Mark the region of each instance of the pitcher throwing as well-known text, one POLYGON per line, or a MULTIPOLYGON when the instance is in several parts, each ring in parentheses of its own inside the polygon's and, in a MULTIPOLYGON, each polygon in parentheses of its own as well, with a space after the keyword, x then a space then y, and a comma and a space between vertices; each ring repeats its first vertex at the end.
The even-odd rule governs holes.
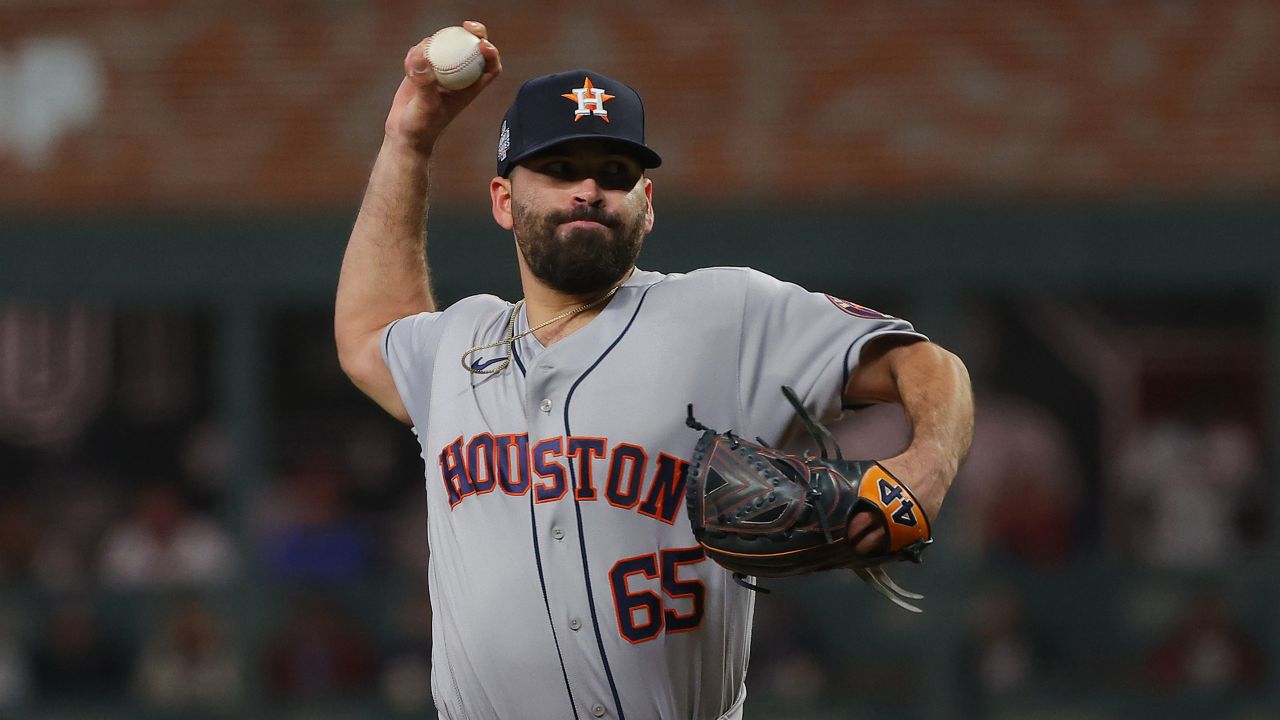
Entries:
MULTIPOLYGON (((341 267, 334 326, 341 365, 357 386, 396 418, 412 425, 422 447, 428 508, 429 586, 433 610, 433 696, 441 717, 452 719, 710 719, 741 718, 755 593, 705 554, 685 511, 686 482, 699 432, 685 424, 690 403, 704 424, 779 447, 797 431, 796 410, 778 391, 786 384, 813 417, 829 419, 851 404, 901 403, 914 429, 910 448, 878 465, 911 487, 923 513, 934 518, 970 442, 972 407, 967 375, 960 361, 919 334, 905 321, 747 269, 726 267, 671 274, 635 268, 635 259, 654 222, 652 171, 663 161, 646 142, 644 109, 636 90, 600 73, 581 69, 535 78, 520 86, 504 118, 472 118, 468 122, 494 123, 496 174, 489 186, 494 221, 513 235, 524 298, 516 303, 478 294, 441 309, 432 297, 423 250, 430 158, 440 133, 502 72, 500 58, 483 25, 471 21, 465 27, 481 39, 486 69, 478 82, 459 91, 438 87, 420 45, 411 50, 385 126, 385 136, 341 267)), ((860 555, 877 556, 888 540, 880 515, 859 510, 839 533, 860 555)))

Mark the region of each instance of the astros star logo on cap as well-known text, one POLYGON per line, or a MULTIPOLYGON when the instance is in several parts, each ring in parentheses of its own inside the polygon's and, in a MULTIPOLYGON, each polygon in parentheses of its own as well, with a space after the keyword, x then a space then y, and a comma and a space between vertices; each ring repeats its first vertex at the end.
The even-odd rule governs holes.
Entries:
POLYGON ((589 76, 584 78, 584 86, 573 89, 571 93, 565 93, 561 97, 577 102, 577 107, 575 111, 574 123, 591 114, 598 117, 609 123, 608 113, 604 106, 605 102, 614 98, 616 96, 604 92, 603 88, 595 88, 589 76))

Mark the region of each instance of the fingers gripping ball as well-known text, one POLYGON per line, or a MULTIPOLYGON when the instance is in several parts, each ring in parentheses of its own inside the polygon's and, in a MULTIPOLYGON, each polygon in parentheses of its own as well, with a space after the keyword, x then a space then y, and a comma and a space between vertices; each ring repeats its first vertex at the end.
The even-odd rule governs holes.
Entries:
POLYGON ((812 418, 791 389, 784 386, 782 391, 821 449, 821 457, 791 454, 746 440, 730 432, 715 432, 693 419, 691 406, 688 424, 703 433, 695 447, 686 487, 686 498, 693 531, 708 556, 730 571, 743 583, 746 576, 779 577, 850 567, 875 590, 905 609, 920 612, 909 600, 922 599, 918 594, 902 589, 891 580, 880 565, 897 560, 920 561, 922 551, 932 542, 928 519, 910 489, 875 460, 845 461, 831 433, 812 418), (864 508, 879 516, 887 529, 887 544, 877 555, 858 555, 845 533, 855 512, 864 508), (835 458, 828 457, 828 445, 834 447, 835 458))
POLYGON ((428 39, 425 50, 425 55, 433 70, 438 84, 449 90, 460 90, 473 84, 482 76, 485 66, 485 59, 482 54, 479 38, 461 26, 451 26, 439 30, 428 39))

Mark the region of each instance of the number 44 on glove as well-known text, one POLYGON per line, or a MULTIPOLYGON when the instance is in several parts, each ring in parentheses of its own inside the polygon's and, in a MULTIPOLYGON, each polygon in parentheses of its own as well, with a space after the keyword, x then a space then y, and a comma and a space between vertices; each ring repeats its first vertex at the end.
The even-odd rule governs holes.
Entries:
POLYGON ((689 405, 687 425, 703 433, 695 447, 686 487, 687 506, 694 534, 710 558, 734 573, 734 580, 753 589, 761 589, 744 581, 746 576, 782 577, 848 567, 881 594, 907 611, 922 612, 908 600, 924 599, 894 583, 880 565, 902 559, 920 563, 923 550, 932 542, 929 520, 908 487, 874 460, 845 461, 833 435, 810 415, 791 388, 782 386, 782 391, 819 447, 820 456, 790 454, 770 447, 762 440, 749 442, 729 431, 718 433, 697 422, 689 405), (847 537, 848 524, 859 509, 869 509, 883 520, 888 540, 879 553, 870 556, 857 553, 847 537), (835 459, 828 457, 828 444, 835 450, 835 459))

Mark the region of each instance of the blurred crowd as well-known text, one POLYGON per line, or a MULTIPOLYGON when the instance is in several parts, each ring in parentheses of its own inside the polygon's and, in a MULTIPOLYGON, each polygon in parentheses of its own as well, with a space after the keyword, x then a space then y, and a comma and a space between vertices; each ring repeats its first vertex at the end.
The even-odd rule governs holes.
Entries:
MULTIPOLYGON (((0 717, 9 709, 110 699, 160 710, 236 713, 247 702, 304 703, 356 698, 407 715, 430 709, 431 616, 425 585, 426 549, 420 457, 412 434, 367 406, 345 383, 317 333, 287 339, 271 370, 271 435, 262 482, 239 477, 229 439, 198 391, 186 393, 186 409, 163 408, 131 396, 141 387, 118 382, 79 435, 35 442, 30 435, 0 437, 6 481, 0 486, 0 717)), ((1108 452, 1087 449, 1088 437, 1053 404, 1010 385, 1007 375, 974 359, 978 412, 974 447, 940 520, 937 562, 903 580, 934 584, 928 611, 951 631, 941 662, 973 717, 1038 690, 1107 686, 1116 691, 1250 693, 1263 686, 1269 666, 1268 647, 1250 627, 1260 611, 1244 587, 1223 582, 1220 567, 1257 553, 1266 537, 1264 465, 1256 426, 1237 414, 1207 411, 1200 403, 1165 403, 1159 412, 1141 412, 1108 452)), ((933 650, 937 628, 881 603, 851 578, 823 576, 759 599, 750 683, 757 707, 853 701, 892 704, 933 650), (848 650, 868 643, 886 650, 870 654, 848 650)), ((907 425, 896 407, 858 410, 834 427, 847 455, 891 456, 907 443, 907 425)))
MULTIPOLYGON (((258 494, 246 521, 232 519, 226 494, 212 494, 187 475, 135 483, 84 467, 42 468, 38 476, 6 483, 0 498, 0 710, 45 702, 92 702, 110 698, 162 709, 233 710, 249 691, 284 702, 336 695, 384 699, 393 706, 422 709, 429 703, 430 614, 425 592, 425 512, 410 492, 394 499, 404 510, 369 509, 393 498, 372 498, 345 462, 359 458, 370 438, 387 430, 353 431, 346 458, 328 448, 312 448, 258 494)), ((206 458, 222 456, 196 447, 219 442, 207 426, 196 426, 187 437, 188 451, 206 458)))

